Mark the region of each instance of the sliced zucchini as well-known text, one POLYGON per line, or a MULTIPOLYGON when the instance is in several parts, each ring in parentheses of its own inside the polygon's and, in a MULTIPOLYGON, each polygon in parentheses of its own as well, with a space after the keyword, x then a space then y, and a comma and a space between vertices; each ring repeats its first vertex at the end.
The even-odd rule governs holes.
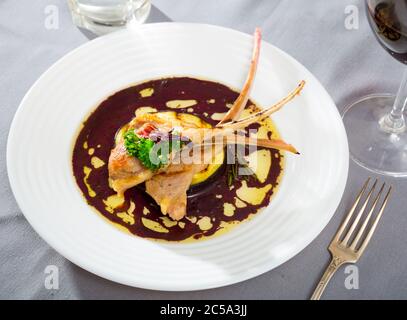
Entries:
POLYGON ((222 152, 214 156, 212 163, 208 165, 208 167, 204 170, 195 174, 193 177, 191 185, 196 185, 201 183, 205 181, 210 178, 213 174, 215 174, 220 167, 221 167, 224 161, 225 153, 223 149, 222 152))

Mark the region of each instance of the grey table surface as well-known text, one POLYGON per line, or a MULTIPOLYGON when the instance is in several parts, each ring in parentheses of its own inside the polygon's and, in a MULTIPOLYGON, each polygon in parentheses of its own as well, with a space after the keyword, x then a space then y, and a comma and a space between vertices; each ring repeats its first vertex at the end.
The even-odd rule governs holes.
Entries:
MULTIPOLYGON (((327 245, 351 203, 355 193, 370 173, 351 162, 348 181, 342 201, 330 223, 308 247, 292 259, 275 269, 248 281, 221 288, 192 292, 161 292, 133 288, 111 282, 94 275, 74 265, 49 247, 31 227, 24 217, 15 201, 9 185, 6 167, 6 149, 8 130, 21 99, 37 78, 53 63, 69 51, 90 40, 72 24, 66 2, 62 0, 0 0, 0 248, 0 298, 7 299, 185 299, 308 299, 329 259, 327 245), (44 285, 44 270, 49 264, 59 267, 59 290, 47 290, 44 285), (46 28, 45 19, 50 5, 55 5, 59 14, 59 28, 50 30, 46 28)), ((333 98, 339 110, 361 96, 372 93, 395 92, 402 74, 403 66, 391 58, 377 43, 369 28, 364 14, 363 1, 347 0, 255 0, 202 0, 153 0, 153 9, 148 22, 170 21, 207 23, 229 27, 251 34, 257 25, 263 29, 264 39, 284 50, 300 61, 321 81, 333 98), (359 8, 359 28, 350 30, 345 27, 345 7, 355 5, 359 8)), ((407 216, 407 179, 386 179, 395 186, 395 193, 367 251, 357 265, 359 272, 359 288, 348 290, 345 285, 346 274, 342 268, 330 283, 324 295, 325 299, 407 299, 407 248, 406 244, 407 216)))

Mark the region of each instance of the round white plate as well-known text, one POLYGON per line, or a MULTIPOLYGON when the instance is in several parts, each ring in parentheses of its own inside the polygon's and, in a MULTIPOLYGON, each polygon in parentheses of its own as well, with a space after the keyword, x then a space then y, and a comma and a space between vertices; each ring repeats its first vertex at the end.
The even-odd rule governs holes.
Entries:
POLYGON ((252 36, 216 26, 193 24, 163 23, 143 25, 135 30, 118 32, 89 42, 63 57, 36 82, 25 96, 14 118, 8 139, 7 162, 11 186, 20 207, 33 228, 54 248, 69 260, 87 270, 110 280, 137 287, 161 290, 194 290, 223 286, 248 279, 275 268, 302 250, 321 232, 332 216, 341 199, 347 178, 348 166, 348 145, 342 121, 331 98, 310 72, 287 54, 267 43, 263 42, 259 67, 252 98, 263 106, 271 105, 294 88, 300 80, 305 79, 307 83, 302 95, 273 116, 283 138, 297 147, 301 156, 287 155, 285 171, 281 186, 269 207, 250 221, 242 224, 229 233, 209 240, 190 244, 159 243, 126 234, 109 224, 87 205, 74 180, 71 167, 71 152, 80 124, 95 107, 109 95, 132 84, 154 78, 185 75, 213 80, 235 88, 241 88, 248 70, 252 47, 252 36))

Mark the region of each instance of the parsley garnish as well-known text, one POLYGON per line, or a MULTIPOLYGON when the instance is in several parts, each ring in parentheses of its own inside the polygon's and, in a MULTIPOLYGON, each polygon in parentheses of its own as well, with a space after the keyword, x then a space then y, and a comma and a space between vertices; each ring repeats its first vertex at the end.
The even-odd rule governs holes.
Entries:
POLYGON ((172 133, 163 139, 161 137, 160 141, 156 142, 148 138, 138 136, 133 130, 129 130, 124 135, 124 145, 129 155, 138 158, 143 165, 150 170, 155 171, 168 164, 171 151, 179 152, 186 143, 187 142, 180 139, 179 135, 172 133))
POLYGON ((153 141, 147 138, 141 137, 135 134, 134 130, 128 130, 124 135, 124 144, 127 151, 129 155, 133 156, 139 159, 144 166, 149 169, 155 171, 161 167, 161 162, 151 161, 153 157, 149 157, 154 146, 155 145, 153 141))

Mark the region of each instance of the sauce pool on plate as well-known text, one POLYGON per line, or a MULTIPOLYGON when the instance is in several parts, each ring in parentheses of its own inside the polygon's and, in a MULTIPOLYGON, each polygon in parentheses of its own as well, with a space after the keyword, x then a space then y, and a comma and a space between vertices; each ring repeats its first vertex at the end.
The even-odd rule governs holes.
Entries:
MULTIPOLYGON (((268 205, 279 184, 281 178, 284 159, 281 151, 259 148, 253 151, 247 148, 245 158, 251 171, 256 174, 249 176, 240 176, 231 183, 229 173, 230 165, 224 163, 208 176, 203 172, 188 192, 187 216, 178 222, 162 214, 160 208, 144 190, 144 185, 140 185, 126 191, 124 197, 120 197, 109 187, 108 159, 115 142, 115 136, 119 129, 136 116, 145 112, 173 111, 192 115, 213 126, 217 124, 233 103, 239 94, 226 86, 215 82, 184 77, 148 81, 122 90, 109 97, 98 106, 84 122, 74 145, 72 160, 73 172, 77 183, 86 201, 110 222, 124 230, 138 236, 157 240, 172 241, 195 241, 222 234, 259 212, 268 205)), ((270 118, 247 127, 251 134, 260 138, 279 138, 278 133, 270 118)), ((250 100, 242 115, 244 117, 259 110, 250 100)))

